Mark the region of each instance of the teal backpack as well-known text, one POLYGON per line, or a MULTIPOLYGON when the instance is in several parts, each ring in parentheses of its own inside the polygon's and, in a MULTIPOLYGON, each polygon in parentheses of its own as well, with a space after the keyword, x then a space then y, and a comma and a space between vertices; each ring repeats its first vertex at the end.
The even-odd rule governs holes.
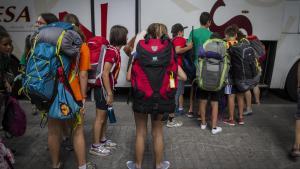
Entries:
POLYGON ((76 76, 80 53, 80 48, 82 41, 80 37, 73 29, 73 25, 62 22, 56 22, 43 27, 38 30, 35 36, 30 55, 27 62, 23 80, 23 88, 20 90, 30 99, 32 103, 36 105, 39 110, 45 110, 44 115, 55 119, 66 120, 76 117, 79 113, 81 107, 81 103, 77 102, 74 96, 67 76, 69 76, 71 64, 76 59, 76 67, 72 74, 76 76), (49 111, 49 114, 45 113, 49 111))

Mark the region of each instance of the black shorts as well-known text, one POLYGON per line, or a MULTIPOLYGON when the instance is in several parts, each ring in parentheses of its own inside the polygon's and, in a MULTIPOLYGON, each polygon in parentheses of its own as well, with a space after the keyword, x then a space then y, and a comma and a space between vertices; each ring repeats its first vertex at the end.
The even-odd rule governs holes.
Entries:
POLYGON ((103 95, 102 87, 95 87, 94 90, 94 97, 97 110, 98 109, 103 110, 107 110, 108 106, 106 103, 106 100, 104 96, 103 95))
POLYGON ((197 99, 204 100, 208 100, 210 99, 212 101, 219 101, 221 93, 224 90, 216 91, 208 91, 202 90, 198 88, 197 90, 196 97, 197 95, 197 99))

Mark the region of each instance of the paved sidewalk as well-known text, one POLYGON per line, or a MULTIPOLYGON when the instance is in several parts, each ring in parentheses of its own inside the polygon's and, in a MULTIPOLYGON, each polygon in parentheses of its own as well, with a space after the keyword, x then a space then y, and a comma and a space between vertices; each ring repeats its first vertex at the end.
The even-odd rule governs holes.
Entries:
MULTIPOLYGON (((183 116, 178 118, 185 123, 181 128, 164 128, 165 152, 164 157, 172 163, 170 169, 300 169, 300 160, 297 162, 292 162, 287 158, 287 154, 293 143, 294 136, 294 121, 293 116, 297 106, 294 104, 265 104, 254 107, 254 115, 245 118, 245 125, 232 127, 227 126, 220 122, 219 124, 223 127, 223 132, 217 135, 212 135, 209 130, 201 130, 196 119, 189 119, 183 116)), ((31 115, 31 105, 27 102, 22 100, 21 104, 27 112, 28 126, 26 134, 20 138, 15 138, 7 141, 9 146, 17 151, 15 169, 46 169, 51 168, 49 155, 47 149, 47 128, 42 129, 39 127, 40 117, 31 115)), ((134 148, 135 128, 132 114, 130 106, 123 102, 116 102, 114 106, 117 118, 117 123, 113 125, 109 125, 107 134, 109 138, 118 143, 118 149, 114 151, 112 155, 107 157, 97 157, 88 155, 88 160, 96 163, 99 169, 126 169, 126 161, 134 159, 134 148)), ((89 148, 92 138, 92 122, 95 115, 95 110, 93 102, 89 102, 87 108, 85 130, 87 149, 89 148)), ((153 162, 151 137, 149 132, 145 152, 143 169, 152 169, 153 162)), ((76 164, 73 152, 62 150, 62 158, 65 163, 65 169, 76 169, 76 164)))

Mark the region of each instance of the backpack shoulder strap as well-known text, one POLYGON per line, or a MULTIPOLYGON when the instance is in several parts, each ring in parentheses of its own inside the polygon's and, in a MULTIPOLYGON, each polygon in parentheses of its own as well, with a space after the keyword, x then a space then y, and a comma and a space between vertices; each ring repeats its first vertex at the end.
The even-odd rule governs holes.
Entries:
POLYGON ((101 50, 99 55, 98 64, 96 70, 96 76, 97 74, 96 80, 98 77, 99 79, 102 73, 103 69, 103 67, 105 65, 103 65, 107 49, 107 46, 106 45, 102 45, 100 50, 101 50))

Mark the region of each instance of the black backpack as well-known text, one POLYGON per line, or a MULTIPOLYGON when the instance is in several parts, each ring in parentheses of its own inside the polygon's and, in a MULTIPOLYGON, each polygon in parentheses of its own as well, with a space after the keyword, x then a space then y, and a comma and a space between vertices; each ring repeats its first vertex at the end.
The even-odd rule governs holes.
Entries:
POLYGON ((234 84, 237 86, 238 90, 242 92, 251 89, 257 85, 259 81, 260 77, 260 71, 255 51, 248 40, 247 39, 243 39, 238 43, 236 44, 231 46, 228 51, 231 58, 231 75, 233 79, 234 84))

